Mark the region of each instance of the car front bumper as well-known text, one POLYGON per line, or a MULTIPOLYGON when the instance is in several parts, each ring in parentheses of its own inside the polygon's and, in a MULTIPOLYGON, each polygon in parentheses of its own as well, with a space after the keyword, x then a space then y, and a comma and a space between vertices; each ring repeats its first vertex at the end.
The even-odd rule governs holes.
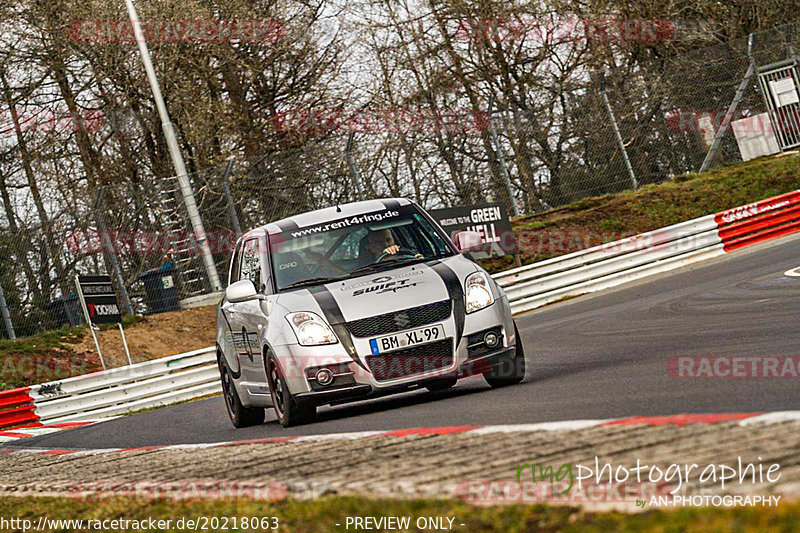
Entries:
MULTIPOLYGON (((322 405, 352 401, 391 394, 421 387, 438 379, 460 378, 485 373, 499 360, 505 357, 513 357, 515 352, 515 342, 513 320, 507 298, 502 297, 486 308, 465 316, 463 331, 453 352, 452 363, 444 367, 394 379, 378 380, 370 369, 369 338, 353 338, 356 355, 347 354, 344 344, 315 347, 305 347, 297 345, 287 345, 276 351, 283 365, 292 367, 294 371, 286 372, 288 385, 292 394, 300 400, 322 405), (349 374, 325 387, 317 386, 313 377, 314 369, 331 365, 346 365, 349 374), (492 329, 500 333, 501 343, 496 349, 486 349, 476 354, 470 346, 470 336, 474 345, 476 336, 492 329)), ((443 324, 446 337, 453 339, 457 336, 455 319, 452 314, 443 324)))

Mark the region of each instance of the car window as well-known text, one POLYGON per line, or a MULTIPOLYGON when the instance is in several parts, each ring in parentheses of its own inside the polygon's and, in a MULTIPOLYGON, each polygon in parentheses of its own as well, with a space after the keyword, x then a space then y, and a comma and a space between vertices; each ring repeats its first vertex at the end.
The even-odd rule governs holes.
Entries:
POLYGON ((253 283, 257 291, 262 292, 262 285, 258 239, 255 238, 245 241, 242 249, 240 261, 241 265, 239 280, 250 279, 253 283))
POLYGON ((270 239, 272 267, 278 291, 306 282, 313 284, 397 268, 397 264, 407 264, 446 257, 455 253, 452 247, 412 204, 392 209, 380 210, 316 224, 283 232, 270 239))
POLYGON ((368 232, 367 228, 361 228, 349 234, 341 243, 331 256, 331 261, 341 261, 356 260, 358 257, 360 245, 361 242, 368 232))
POLYGON ((239 242, 234 252, 231 265, 229 277, 229 284, 232 284, 240 280, 241 254, 244 242, 239 242))

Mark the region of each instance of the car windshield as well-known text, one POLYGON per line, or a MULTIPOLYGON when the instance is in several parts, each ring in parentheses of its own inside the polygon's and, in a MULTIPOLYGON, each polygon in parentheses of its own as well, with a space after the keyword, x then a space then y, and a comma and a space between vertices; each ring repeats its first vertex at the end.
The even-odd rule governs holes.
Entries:
POLYGON ((285 231, 280 234, 270 236, 270 253, 278 290, 313 285, 393 268, 400 265, 426 261, 453 255, 454 251, 447 241, 413 205, 409 205, 345 218, 307 227, 285 231))

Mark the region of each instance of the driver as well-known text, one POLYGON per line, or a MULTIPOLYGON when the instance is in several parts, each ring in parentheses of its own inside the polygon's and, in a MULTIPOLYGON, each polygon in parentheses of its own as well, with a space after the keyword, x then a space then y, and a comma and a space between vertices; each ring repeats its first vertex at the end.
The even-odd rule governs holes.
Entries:
POLYGON ((400 248, 395 242, 393 235, 390 229, 370 231, 363 237, 359 249, 358 266, 361 267, 369 265, 373 263, 384 254, 388 254, 393 255, 397 254, 400 248))
MULTIPOLYGON (((374 263, 382 256, 387 254, 392 255, 396 255, 401 247, 395 243, 391 230, 385 229, 386 230, 369 231, 361 240, 359 244, 358 268, 370 265, 374 263)), ((334 275, 349 274, 349 271, 334 263, 322 253, 310 249, 306 251, 307 257, 316 261, 319 265, 315 271, 315 275, 334 275)))

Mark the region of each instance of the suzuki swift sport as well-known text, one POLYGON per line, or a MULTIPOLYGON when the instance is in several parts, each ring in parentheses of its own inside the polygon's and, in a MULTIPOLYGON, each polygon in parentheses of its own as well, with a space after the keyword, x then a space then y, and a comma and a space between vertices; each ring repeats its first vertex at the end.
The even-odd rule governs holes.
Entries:
POLYGON ((460 232, 451 239, 421 207, 406 199, 360 201, 298 215, 251 230, 239 239, 230 265, 228 286, 217 313, 217 356, 226 408, 236 428, 263 423, 266 407, 273 407, 281 425, 289 426, 313 420, 317 406, 343 403, 420 388, 436 391, 452 387, 460 377, 482 374, 492 388, 519 383, 525 376, 524 350, 505 294, 486 272, 465 255, 480 248, 480 233, 460 232))

